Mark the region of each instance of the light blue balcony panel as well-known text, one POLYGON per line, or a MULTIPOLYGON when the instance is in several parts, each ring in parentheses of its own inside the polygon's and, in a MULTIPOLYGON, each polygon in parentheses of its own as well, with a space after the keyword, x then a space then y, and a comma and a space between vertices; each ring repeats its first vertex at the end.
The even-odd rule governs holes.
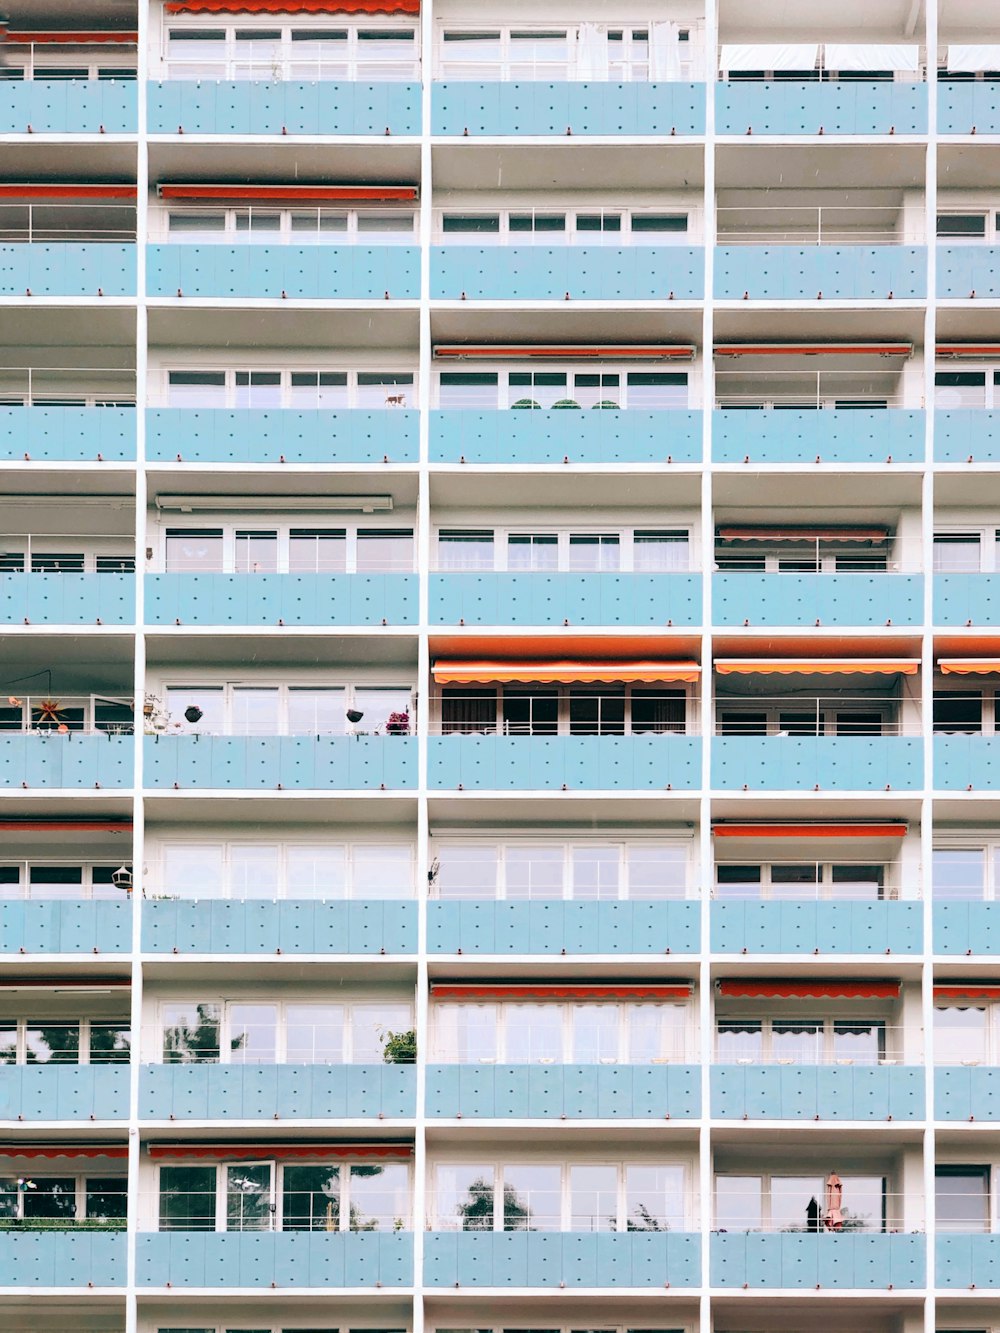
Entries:
POLYGON ((430 575, 430 618, 431 624, 483 626, 634 626, 651 627, 699 625, 701 618, 701 577, 695 574, 577 573, 448 573, 430 575))
POLYGON ((923 83, 885 82, 851 82, 746 81, 721 82, 716 85, 716 130, 721 135, 771 134, 786 135, 918 135, 927 134, 928 118, 927 88, 923 83))
POLYGON ((659 955, 696 954, 700 948, 700 908, 698 902, 572 902, 552 901, 518 902, 432 901, 427 904, 428 952, 435 954, 476 955, 659 955))
POLYGON ((718 1233, 711 1235, 711 1286, 728 1288, 845 1289, 912 1289, 924 1286, 926 1269, 925 1237, 921 1234, 874 1234, 847 1232, 839 1234, 804 1234, 718 1233))
POLYGON ((336 299, 349 300, 416 299, 419 295, 419 252, 410 246, 318 245, 237 245, 161 244, 147 246, 147 290, 151 296, 234 299, 336 299))
POLYGON ((145 738, 145 785, 150 788, 203 789, 375 790, 411 788, 416 785, 416 738, 398 737, 233 737, 193 735, 145 738))
POLYGON ((135 614, 135 576, 131 574, 96 573, 2 573, 0 577, 0 624, 82 625, 87 624, 122 625, 134 623, 135 614))
POLYGON ((569 737, 462 736, 429 736, 429 787, 439 790, 692 790, 699 786, 700 739, 682 736, 569 737))
POLYGON ((0 134, 24 133, 69 135, 106 133, 110 134, 137 133, 137 85, 135 80, 37 79, 28 81, 5 81, 0 84, 0 134))
POLYGON ((715 789, 763 791, 853 790, 857 791, 914 790, 922 787, 922 742, 919 738, 851 736, 841 737, 765 737, 731 736, 713 738, 712 785, 715 789))
POLYGON ((631 83, 601 82, 485 82, 445 81, 432 84, 432 133, 447 136, 506 136, 585 135, 699 135, 705 133, 705 84, 678 82, 631 83))
POLYGON ((547 1231, 493 1232, 470 1231, 466 1232, 428 1232, 425 1237, 424 1260, 424 1285, 437 1288, 475 1287, 524 1288, 690 1287, 698 1285, 700 1266, 698 1236, 679 1232, 585 1233, 547 1231))
POLYGON ((637 246, 622 248, 557 245, 549 246, 444 245, 432 248, 431 296, 443 300, 585 300, 596 301, 685 299, 698 301, 703 295, 704 254, 700 248, 684 246, 637 246))
POLYGON ((820 463, 847 466, 857 464, 909 463, 923 461, 925 422, 923 411, 899 409, 815 410, 784 408, 780 410, 751 411, 717 409, 713 415, 713 462, 721 463, 775 464, 820 463))
POLYGON ((437 463, 536 465, 543 464, 651 464, 700 462, 702 451, 702 413, 684 410, 646 412, 591 409, 587 411, 559 410, 484 411, 436 410, 430 413, 431 461, 437 463))
POLYGON ((939 134, 976 135, 991 135, 1000 133, 1000 90, 993 80, 957 82, 941 78, 938 83, 938 130, 939 134))
POLYGON ((950 627, 990 627, 1000 625, 1000 574, 976 573, 934 574, 934 601, 933 620, 935 625, 950 627))
MULTIPOLYGON (((934 1071, 935 1101, 935 1116, 938 1120, 967 1122, 976 1121, 1000 1121, 1000 1067, 968 1066, 939 1066, 934 1071)), ((947 1051, 943 1051, 938 1057, 947 1059, 947 1051)))
POLYGON ((0 461, 63 462, 134 462, 136 455, 136 413, 132 408, 82 408, 33 406, 0 408, 0 461))
POLYGON ((836 1120, 865 1121, 899 1121, 923 1119, 925 1099, 923 1068, 911 1067, 800 1067, 719 1065, 711 1070, 712 1117, 716 1119, 821 1121, 836 1120))
POLYGON ((851 245, 823 245, 806 247, 742 245, 715 249, 715 298, 721 300, 771 300, 856 299, 923 298, 926 293, 926 248, 900 245, 863 246, 851 245))
POLYGON ((139 1287, 163 1287, 209 1289, 236 1288, 399 1288, 413 1285, 413 1234, 404 1231, 390 1232, 253 1231, 220 1233, 174 1231, 163 1233, 140 1233, 136 1239, 136 1282, 139 1287))
POLYGON ((417 576, 400 574, 220 574, 167 573, 146 575, 146 623, 158 625, 285 626, 396 626, 416 624, 417 616, 417 576))
POLYGON ((934 771, 934 787, 938 790, 960 791, 969 790, 989 791, 1000 790, 1000 736, 964 735, 936 735, 933 740, 934 771))
POLYGON ((1000 296, 1000 247, 976 243, 964 245, 939 245, 937 253, 937 298, 973 298, 995 300, 1000 296))
POLYGON ((796 901, 778 902, 733 902, 714 902, 711 907, 711 952, 727 954, 783 954, 807 956, 832 954, 883 955, 919 955, 922 951, 922 903, 916 902, 883 901, 865 902, 796 901))
POLYGON ((62 900, 9 901, 0 903, 0 954, 123 954, 131 951, 132 907, 122 894, 122 901, 62 900))
POLYGON ((0 1067, 0 1121, 95 1121, 128 1119, 130 1071, 128 1065, 99 1065, 44 1064, 38 1065, 0 1067))
POLYGON ((49 1231, 3 1232, 0 1236, 0 1288, 91 1288, 124 1287, 126 1283, 126 1239, 123 1231, 49 1231))
POLYGON ((0 296, 89 297, 123 297, 136 295, 136 248, 134 244, 71 242, 21 242, 0 245, 0 296))
POLYGON ((148 97, 149 134, 277 135, 419 135, 421 124, 421 96, 419 83, 340 81, 170 81, 150 83, 148 97))
POLYGON ((923 579, 921 575, 877 573, 820 574, 798 573, 763 573, 736 571, 713 575, 713 617, 716 625, 762 627, 843 627, 914 626, 923 623, 923 579))
POLYGON ((933 906, 933 953, 956 956, 1000 954, 1000 903, 976 901, 937 902, 933 906))
POLYGON ((995 463, 1000 461, 1000 410, 974 409, 940 409, 935 412, 934 429, 934 461, 941 463, 995 463))
POLYGON ((142 948, 145 953, 179 955, 204 954, 319 955, 354 955, 411 954, 417 951, 417 910, 415 902, 388 900, 353 901, 265 900, 152 900, 142 903, 142 948))
POLYGON ((700 1101, 700 1073, 693 1065, 551 1065, 470 1065, 450 1064, 427 1066, 426 1114, 429 1118, 570 1120, 575 1119, 690 1119, 698 1116, 700 1101))
POLYGON ((405 409, 325 411, 321 410, 204 409, 162 408, 147 411, 146 457, 153 462, 252 464, 343 464, 416 463, 418 455, 418 413, 405 409))
POLYGON ((938 1288, 959 1289, 969 1292, 1000 1288, 1000 1234, 945 1234, 936 1237, 936 1284, 938 1288))
POLYGON ((87 735, 72 733, 68 735, 30 735, 14 734, 0 735, 0 788, 32 789, 37 788, 122 788, 132 786, 134 740, 129 736, 87 735))
POLYGON ((306 1064, 182 1064, 142 1066, 140 1078, 139 1117, 156 1121, 220 1120, 329 1120, 413 1117, 415 1113, 416 1066, 399 1064, 362 1065, 306 1064))

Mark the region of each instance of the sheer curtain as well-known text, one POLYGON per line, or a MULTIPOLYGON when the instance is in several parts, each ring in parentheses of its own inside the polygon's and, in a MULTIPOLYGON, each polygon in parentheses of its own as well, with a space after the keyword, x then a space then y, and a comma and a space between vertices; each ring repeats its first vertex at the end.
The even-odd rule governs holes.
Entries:
POLYGON ((591 23, 581 23, 577 33, 575 71, 575 78, 580 81, 607 81, 609 74, 609 52, 607 30, 601 26, 591 23))
POLYGON ((680 28, 676 22, 663 21, 650 24, 649 58, 650 62, 649 81, 678 81, 681 77, 680 28))

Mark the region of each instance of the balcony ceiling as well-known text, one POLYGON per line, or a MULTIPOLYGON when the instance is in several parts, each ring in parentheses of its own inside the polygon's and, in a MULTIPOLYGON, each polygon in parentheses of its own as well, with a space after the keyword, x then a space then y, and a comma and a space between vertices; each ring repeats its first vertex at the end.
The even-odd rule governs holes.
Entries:
POLYGON ((652 149, 647 145, 624 143, 611 145, 588 144, 584 138, 570 138, 557 146, 515 145, 480 145, 470 141, 449 145, 436 145, 433 151, 433 177, 436 191, 582 189, 606 193, 632 190, 702 188, 703 179, 703 152, 699 146, 672 143, 670 153, 652 149))
MULTIPOLYGON (((780 40, 793 41, 800 39, 853 41, 918 42, 923 38, 925 18, 925 0, 841 0, 836 4, 802 4, 800 0, 757 0, 749 6, 744 0, 720 0, 720 33, 723 41, 759 41, 774 38, 774 33, 781 33, 780 40)), ((971 5, 977 0, 964 0, 971 5)))
POLYGON ((820 192, 874 190, 891 196, 883 202, 901 202, 898 192, 907 188, 924 189, 924 149, 916 145, 887 146, 873 145, 862 154, 850 147, 834 145, 780 146, 747 142, 737 145, 724 144, 717 149, 717 186, 719 190, 752 190, 756 192, 775 190, 820 192))

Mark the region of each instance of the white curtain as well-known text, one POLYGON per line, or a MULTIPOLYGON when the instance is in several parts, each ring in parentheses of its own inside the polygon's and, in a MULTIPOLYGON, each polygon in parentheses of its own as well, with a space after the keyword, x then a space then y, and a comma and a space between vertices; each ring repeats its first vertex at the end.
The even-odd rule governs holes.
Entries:
POLYGON ((816 66, 818 44, 767 43, 763 44, 737 44, 723 45, 721 49, 720 66, 725 76, 730 70, 809 70, 816 66))
POLYGON ((948 48, 947 68, 951 72, 975 72, 1000 70, 1000 45, 982 45, 951 44, 948 48))
POLYGON ((825 47, 825 68, 829 70, 872 71, 888 70, 915 73, 919 70, 919 48, 915 45, 883 44, 850 44, 826 42, 825 47))
POLYGON ((680 30, 678 23, 663 21, 650 24, 649 45, 649 81, 679 81, 681 77, 680 30))
POLYGON ((577 34, 575 72, 575 78, 580 81, 607 81, 609 74, 609 48, 607 30, 594 23, 584 23, 579 26, 577 34))

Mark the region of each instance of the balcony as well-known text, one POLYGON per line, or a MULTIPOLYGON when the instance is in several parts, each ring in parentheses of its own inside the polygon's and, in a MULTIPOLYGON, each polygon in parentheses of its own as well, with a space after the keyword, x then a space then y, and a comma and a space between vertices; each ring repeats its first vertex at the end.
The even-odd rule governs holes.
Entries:
POLYGON ((136 1283, 140 1288, 213 1289, 250 1288, 401 1288, 413 1285, 413 1237, 408 1232, 233 1232, 175 1231, 136 1236, 136 1283))
POLYGON ((700 905, 695 901, 644 902, 638 901, 600 902, 544 901, 528 902, 430 901, 427 906, 428 952, 433 954, 570 956, 577 955, 654 955, 696 954, 699 948, 700 905))
POLYGON ((128 1119, 130 1070, 127 1064, 79 1065, 69 1063, 0 1067, 0 1120, 15 1122, 56 1121, 107 1121, 128 1119))
POLYGON ((136 187, 134 183, 46 180, 9 187, 0 211, 0 229, 4 238, 0 248, 0 296, 22 298, 26 296, 110 298, 134 297, 137 293, 136 220, 136 187))
POLYGON ((209 78, 202 79, 177 78, 151 82, 148 87, 148 133, 160 135, 230 135, 391 136, 419 135, 421 131, 421 92, 419 82, 360 79, 278 80, 238 81, 209 78))
POLYGON ((781 954, 810 956, 836 954, 883 956, 892 954, 919 955, 922 951, 922 904, 918 902, 878 901, 850 901, 715 902, 711 906, 711 952, 722 954, 781 954))
POLYGON ((934 1071, 935 1103, 935 1118, 944 1121, 1000 1121, 1000 1068, 984 1066, 956 1066, 939 1066, 934 1071))
POLYGON ((469 1231, 465 1232, 428 1232, 425 1238, 424 1285, 435 1288, 635 1288, 694 1287, 700 1282, 699 1236, 676 1232, 585 1233, 532 1231, 514 1232, 469 1231))
POLYGON ((978 408, 940 409, 935 412, 934 427, 934 454, 936 462, 949 464, 994 463, 1000 460, 1000 411, 978 408))
POLYGON ((149 625, 285 626, 403 626, 417 623, 417 576, 404 574, 277 574, 159 573, 145 575, 146 621, 149 625))
POLYGON ((224 954, 229 955, 280 954, 339 955, 413 954, 416 950, 417 914, 416 903, 396 901, 212 900, 177 900, 155 899, 142 902, 142 952, 160 955, 224 954))
POLYGON ((436 790, 529 790, 542 791, 583 790, 598 791, 695 790, 700 784, 701 738, 686 736, 543 736, 449 735, 428 737, 429 788, 436 790))
POLYGON ((130 953, 132 945, 132 904, 125 901, 84 901, 40 900, 23 902, 11 901, 0 903, 0 953, 19 954, 64 954, 89 955, 130 953))
POLYGON ((416 463, 418 454, 418 413, 406 409, 326 411, 322 410, 250 410, 155 408, 146 412, 147 460, 158 463, 209 463, 250 465, 287 463, 296 464, 339 464, 416 463))
POLYGON ((718 790, 783 791, 848 790, 858 791, 917 790, 923 786, 923 743, 919 737, 905 736, 718 736, 712 739, 712 787, 718 790))
POLYGON ((646 82, 624 83, 610 81, 568 82, 564 78, 550 81, 486 81, 444 80, 432 84, 432 134, 440 136, 488 136, 495 137, 589 135, 632 136, 648 134, 651 125, 663 136, 702 135, 705 131, 705 84, 693 82, 646 82))
POLYGON ((70 1230, 6 1232, 0 1249, 0 1288, 82 1288, 124 1287, 126 1283, 126 1239, 123 1232, 80 1230, 70 1230))
POLYGON ((133 574, 99 573, 32 573, 0 573, 0 624, 96 625, 123 625, 135 623, 135 579, 133 574))
POLYGON ((941 1288, 960 1288, 966 1291, 996 1289, 1000 1284, 1000 1234, 943 1234, 936 1237, 936 1287, 941 1288))
POLYGON ((983 790, 987 791, 1000 789, 1000 737, 977 735, 935 735, 933 742, 933 782, 935 789, 958 791, 983 790))
POLYGON ((938 133, 944 135, 990 135, 1000 133, 1000 91, 993 80, 975 81, 955 81, 939 78, 938 87, 938 133))
POLYGON ((140 1077, 139 1116, 145 1120, 165 1121, 290 1120, 379 1120, 415 1116, 416 1071, 414 1065, 246 1064, 191 1063, 143 1066, 140 1077))
POLYGON ((902 1290, 925 1286, 925 1238, 923 1234, 849 1232, 837 1234, 806 1234, 716 1233, 711 1236, 711 1286, 727 1288, 902 1290))
POLYGON ((6 80, 0 84, 0 134, 32 133, 61 135, 135 134, 137 130, 137 85, 134 79, 53 79, 36 78, 29 80, 6 80))
POLYGON ((145 738, 145 786, 151 789, 385 790, 416 787, 416 739, 399 737, 218 736, 205 734, 185 736, 149 736, 145 738))
POLYGON ((128 788, 132 787, 134 741, 131 736, 72 732, 66 735, 44 734, 14 734, 0 732, 0 787, 29 789, 40 788, 92 789, 99 788, 128 788))
POLYGON ((860 1067, 816 1066, 794 1067, 719 1065, 711 1069, 711 1118, 734 1120, 870 1121, 919 1120, 925 1115, 924 1069, 899 1065, 860 1067))
POLYGON ((811 301, 818 298, 844 300, 922 299, 926 294, 926 247, 885 243, 873 245, 821 244, 808 246, 780 245, 722 245, 716 249, 715 300, 811 301))
MULTIPOLYGON (((147 245, 147 294, 151 296, 251 300, 277 299, 306 300, 350 300, 417 299, 419 295, 419 251, 408 245, 248 245, 164 243, 147 245)), ((0 249, 0 285, 4 281, 0 249)))
POLYGON ((136 248, 134 243, 51 241, 0 243, 0 297, 134 297, 136 293, 136 248))
POLYGON ((778 411, 748 411, 716 410, 713 416, 713 461, 719 463, 785 464, 822 463, 844 467, 859 464, 885 464, 888 459, 901 463, 922 462, 924 455, 925 420, 923 411, 898 408, 827 411, 789 408, 778 411))
POLYGON ((463 245, 435 245, 431 255, 431 297, 438 300, 565 300, 612 301, 701 300, 704 292, 704 252, 698 247, 677 245, 613 247, 574 245, 533 246, 463 245))
POLYGON ((33 406, 27 407, 16 406, 0 409, 0 460, 13 462, 64 463, 132 463, 136 455, 136 419, 134 409, 119 407, 90 408, 33 406))
POLYGON ((1000 625, 1000 574, 970 573, 934 574, 934 594, 933 617, 934 623, 943 627, 989 626, 1000 625))
POLYGON ((623 626, 635 627, 692 626, 701 622, 701 576, 682 573, 661 574, 629 573, 494 573, 449 572, 430 575, 430 620, 432 625, 505 626, 562 626, 569 624, 576 628, 623 626))
POLYGON ((957 901, 933 903, 933 950, 935 954, 960 956, 1000 954, 1000 908, 992 902, 957 901))
POLYGON ((623 465, 671 462, 682 463, 700 462, 702 453, 702 413, 682 410, 644 412, 635 410, 590 412, 433 410, 430 415, 430 455, 432 463, 530 465, 574 463, 623 465))
POLYGON ((1000 295, 1000 247, 982 244, 952 245, 939 244, 937 252, 937 295, 939 299, 957 298, 964 299, 996 300, 1000 295))
POLYGON ((427 1065, 426 1115, 430 1118, 564 1120, 583 1119, 692 1119, 700 1114, 700 1073, 695 1065, 464 1065, 452 1063, 427 1065))
POLYGON ((719 81, 715 90, 717 134, 724 135, 871 135, 926 135, 928 124, 927 85, 917 82, 852 81, 848 82, 746 81, 719 81))
POLYGON ((713 574, 712 609, 716 626, 788 627, 881 627, 890 622, 895 626, 918 626, 923 620, 923 577, 918 574, 892 573, 866 573, 859 571, 844 573, 762 573, 738 571, 713 574))

